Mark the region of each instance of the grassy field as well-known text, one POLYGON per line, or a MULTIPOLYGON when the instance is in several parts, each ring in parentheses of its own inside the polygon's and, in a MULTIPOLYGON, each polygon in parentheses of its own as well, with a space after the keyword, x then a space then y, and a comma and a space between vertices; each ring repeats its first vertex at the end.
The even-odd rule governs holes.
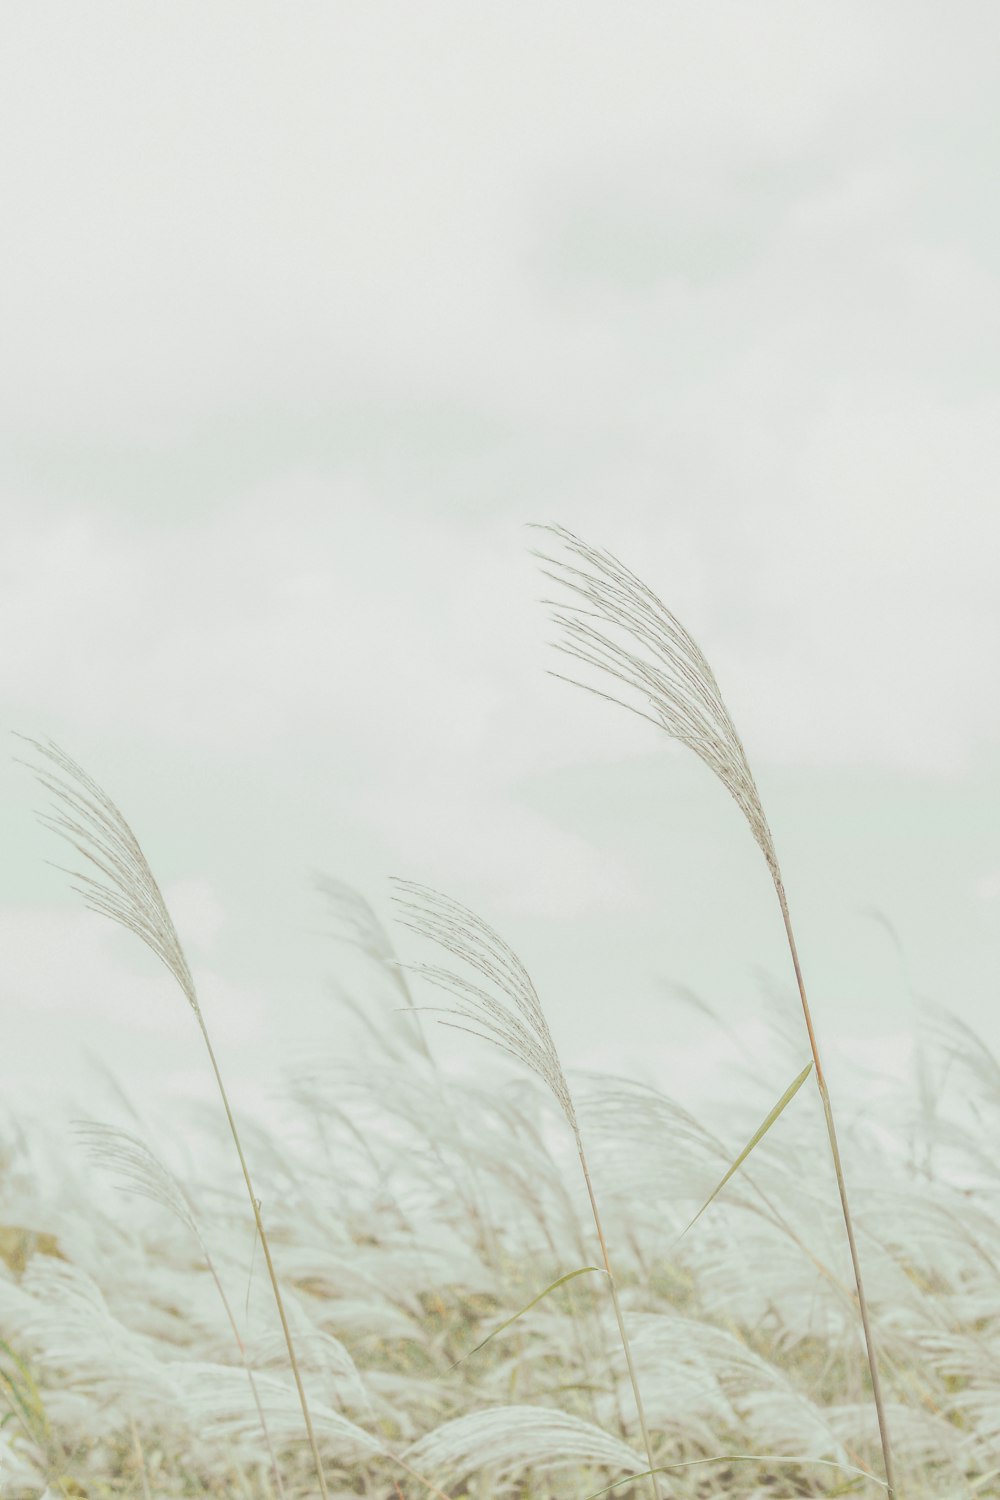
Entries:
POLYGON ((543 570, 554 585, 559 647, 587 688, 632 710, 695 752, 731 795, 767 863, 787 935, 794 984, 766 1055, 725 1080, 696 1119, 652 1087, 613 1077, 567 1077, 531 978, 498 932, 455 900, 411 882, 396 882, 396 937, 351 887, 323 881, 335 932, 366 955, 369 981, 355 1002, 367 1040, 348 1057, 313 1058, 284 1081, 280 1120, 236 1119, 183 945, 135 834, 108 794, 56 745, 29 740, 28 761, 51 800, 42 819, 77 855, 75 885, 92 909, 133 932, 166 965, 191 1011, 219 1099, 201 1118, 150 1119, 121 1089, 114 1123, 82 1122, 70 1143, 9 1131, 0 1192, 0 1392, 0 1496, 328 1496, 583 1499, 605 1494, 679 1500, 883 1493, 891 1500, 975 1500, 1000 1493, 1000 1384, 998 1267, 1000 1064, 967 1028, 939 1016, 921 1041, 910 1098, 858 1085, 833 1114, 775 846, 747 758, 709 665, 689 635, 650 590, 609 555, 548 527, 543 570), (435 1019, 475 1034, 476 1075, 456 1079, 437 1067, 427 1028, 435 1019), (497 1049, 518 1064, 511 1077, 496 1074, 497 1049))
MULTIPOLYGON (((318 1059, 286 1081, 280 1130, 242 1123, 331 1495, 586 1497, 646 1466, 613 1310, 599 1269, 567 1281, 476 1351, 474 1346, 558 1277, 601 1258, 566 1122, 543 1086, 488 1069, 474 1082, 441 1076, 406 1016, 394 1015, 396 971, 373 972, 370 1011, 378 1037, 353 1063, 318 1059)), ((179 1121, 129 1116, 120 1100, 117 1127, 78 1129, 69 1141, 6 1140, 2 1188, 3 1495, 278 1495, 272 1448, 285 1495, 317 1493, 294 1382, 227 1130, 211 1112, 182 1122, 197 1150, 178 1145, 179 1121)), ((664 1494, 678 1497, 879 1494, 878 1444, 847 1256, 816 1097, 805 1088, 689 1232, 682 1231, 773 1101, 748 1072, 696 1121, 652 1089, 601 1075, 572 1079, 582 1135, 587 1140, 658 1465, 684 1465, 661 1475, 664 1494)), ((1000 1120, 1000 1068, 972 1037, 944 1023, 908 1108, 894 1101, 901 1151, 887 1147, 863 1110, 850 1115, 844 1144, 884 1371, 901 1491, 915 1500, 994 1495, 1000 1485, 998 1170, 989 1146, 1000 1120)), ((771 1051, 773 1067, 792 1074, 801 1050, 790 1037, 771 1051)), ((612 1493, 644 1495, 638 1480, 612 1493)))

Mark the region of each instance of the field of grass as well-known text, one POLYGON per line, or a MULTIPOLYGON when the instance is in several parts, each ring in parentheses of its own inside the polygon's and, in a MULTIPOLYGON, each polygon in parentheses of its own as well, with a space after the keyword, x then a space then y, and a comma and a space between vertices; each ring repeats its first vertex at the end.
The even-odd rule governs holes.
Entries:
MULTIPOLYGON (((395 975, 373 973, 371 1011, 382 1038, 352 1063, 319 1059, 286 1081, 282 1130, 242 1122, 332 1496, 586 1497, 646 1466, 608 1292, 596 1270, 567 1281, 474 1353, 475 1345, 559 1276, 599 1261, 598 1245, 564 1122, 543 1088, 488 1067, 476 1082, 443 1077, 427 1059, 414 1026, 390 1014, 395 975)), ((277 1496, 262 1410, 287 1496, 317 1493, 298 1400, 228 1134, 212 1113, 182 1122, 197 1150, 178 1145, 178 1120, 130 1118, 121 1100, 115 1130, 79 1129, 69 1141, 6 1140, 0 1213, 4 1495, 277 1496)), ((747 1070, 697 1122, 653 1089, 598 1075, 573 1080, 658 1463, 686 1465, 661 1476, 667 1496, 877 1495, 878 1444, 847 1259, 816 1099, 804 1089, 687 1235, 677 1238, 771 1102, 747 1070)), ((844 1142, 884 1371, 902 1493, 916 1500, 995 1495, 1000 1484, 1000 1302, 996 1248, 1000 1240, 1000 1172, 989 1146, 1000 1124, 1000 1067, 972 1037, 942 1023, 936 1032, 938 1065, 893 1113, 901 1151, 888 1149, 864 1112, 850 1119, 844 1142)), ((800 1051, 790 1038, 770 1058, 790 1074, 800 1051)), ((643 1495, 639 1481, 612 1493, 643 1495)))
POLYGON ((1000 1297, 998 1283, 1000 1065, 971 1031, 942 1016, 927 1025, 909 1096, 862 1087, 839 1101, 837 1135, 776 852, 747 758, 706 660, 659 599, 614 559, 555 529, 544 570, 563 592, 555 613, 564 653, 599 675, 582 684, 629 707, 696 752, 735 800, 767 862, 787 934, 795 988, 779 1009, 766 1062, 747 1060, 694 1117, 653 1087, 610 1076, 567 1077, 530 977, 498 933, 454 900, 407 881, 395 885, 400 932, 392 936, 362 897, 337 881, 322 882, 336 933, 366 954, 370 982, 356 999, 367 1041, 350 1056, 314 1057, 285 1079, 279 1119, 235 1119, 186 955, 149 865, 126 819, 99 785, 56 746, 29 741, 30 763, 52 800, 42 821, 79 855, 75 881, 90 907, 136 934, 171 971, 200 1031, 219 1104, 194 1117, 154 1118, 122 1088, 113 1123, 82 1121, 69 1142, 7 1130, 0 1180, 0 1496, 7 1500, 75 1495, 313 1497, 587 1500, 603 1493, 683 1499, 884 1494, 904 1500, 978 1500, 1000 1493, 1000 1297), (475 1034, 475 1073, 458 1078, 438 1068, 428 1038, 435 1018, 475 1034), (517 1061, 507 1076, 484 1041, 517 1061))

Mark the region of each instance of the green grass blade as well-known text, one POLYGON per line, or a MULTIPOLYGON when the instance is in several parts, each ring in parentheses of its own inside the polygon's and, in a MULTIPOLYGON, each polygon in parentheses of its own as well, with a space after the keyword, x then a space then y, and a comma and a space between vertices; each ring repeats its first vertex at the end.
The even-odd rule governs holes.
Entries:
POLYGON ((496 1327, 481 1341, 463 1355, 449 1367, 449 1371, 454 1369, 465 1360, 480 1350, 499 1334, 511 1325, 552 1292, 577 1277, 588 1273, 607 1274, 602 1268, 595 1266, 584 1266, 567 1273, 555 1280, 517 1312, 496 1327))
POLYGON ((0 1351, 13 1362, 21 1378, 22 1386, 18 1385, 8 1373, 0 1367, 0 1378, 9 1389, 10 1397, 16 1404, 10 1414, 18 1418, 36 1441, 40 1431, 45 1438, 49 1431, 49 1424, 41 1394, 29 1367, 6 1340, 0 1339, 0 1351))
POLYGON ((811 1060, 786 1090, 726 1172, 711 1194, 678 1237, 683 1237, 715 1199, 777 1119, 801 1087, 813 1069, 813 1064, 811 1060))
POLYGON ((598 1500, 624 1485, 629 1484, 652 1473, 662 1473, 718 1463, 750 1462, 776 1464, 815 1464, 836 1469, 868 1480, 884 1490, 888 1489, 886 1482, 868 1471, 852 1465, 807 1456, 762 1454, 731 1453, 662 1465, 653 1470, 630 1474, 587 1496, 585 1500, 598 1500))

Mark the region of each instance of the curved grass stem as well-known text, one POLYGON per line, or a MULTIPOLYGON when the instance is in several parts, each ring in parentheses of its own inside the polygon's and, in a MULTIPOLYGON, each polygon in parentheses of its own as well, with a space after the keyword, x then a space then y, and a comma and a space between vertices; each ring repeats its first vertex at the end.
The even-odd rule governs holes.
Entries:
POLYGON ((318 1480, 321 1500, 330 1500, 302 1379, 266 1234, 239 1134, 187 960, 156 878, 126 818, 100 785, 56 744, 21 736, 42 758, 42 764, 25 763, 54 799, 54 811, 39 816, 42 824, 68 842, 96 873, 68 870, 90 909, 107 917, 137 936, 169 970, 192 1009, 207 1049, 237 1153, 257 1227, 293 1373, 318 1480))
POLYGON ((892 1456, 874 1342, 832 1111, 800 966, 773 837, 743 745, 708 660, 688 631, 648 586, 609 552, 589 545, 562 526, 540 527, 559 545, 556 554, 540 552, 544 575, 560 587, 559 598, 548 600, 560 634, 554 647, 598 681, 568 677, 564 679, 651 722, 670 738, 688 747, 723 785, 741 811, 767 863, 781 907, 819 1087, 855 1277, 889 1495, 896 1497, 892 1456), (605 690, 610 677, 615 692, 605 690))

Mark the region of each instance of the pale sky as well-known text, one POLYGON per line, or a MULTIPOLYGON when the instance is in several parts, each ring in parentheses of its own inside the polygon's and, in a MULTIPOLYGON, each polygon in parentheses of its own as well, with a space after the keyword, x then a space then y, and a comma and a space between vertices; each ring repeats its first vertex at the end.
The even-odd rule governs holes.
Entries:
MULTIPOLYGON (((703 1081, 720 1043, 707 1020, 669 997, 664 980, 691 986, 747 1036, 763 1006, 758 970, 788 982, 782 934, 763 862, 720 785, 646 726, 547 677, 549 635, 527 521, 557 521, 616 552, 662 595, 710 657, 755 768, 783 860, 820 1028, 848 1059, 895 1063, 916 1018, 909 984, 1000 1040, 1000 505, 1000 198, 1000 13, 992 4, 425 4, 37 5, 7 9, 0 52, 0 424, 0 702, 4 728, 56 738, 121 804, 167 892, 223 1050, 250 1090, 296 1046, 351 1048, 327 980, 366 987, 359 967, 318 935, 325 916, 308 878, 318 868, 358 885, 388 917, 387 876, 427 880, 479 910, 516 946, 535 977, 567 1063, 640 1068, 663 1082, 703 1081), (897 927, 910 971, 904 976, 872 906, 897 927)), ((10 1097, 60 1111, 81 1077, 84 1047, 150 1090, 191 1087, 204 1070, 192 1018, 149 958, 85 911, 46 862, 64 854, 32 820, 32 778, 8 757, 0 766, 5 855, 0 900, 0 990, 10 1097)))

